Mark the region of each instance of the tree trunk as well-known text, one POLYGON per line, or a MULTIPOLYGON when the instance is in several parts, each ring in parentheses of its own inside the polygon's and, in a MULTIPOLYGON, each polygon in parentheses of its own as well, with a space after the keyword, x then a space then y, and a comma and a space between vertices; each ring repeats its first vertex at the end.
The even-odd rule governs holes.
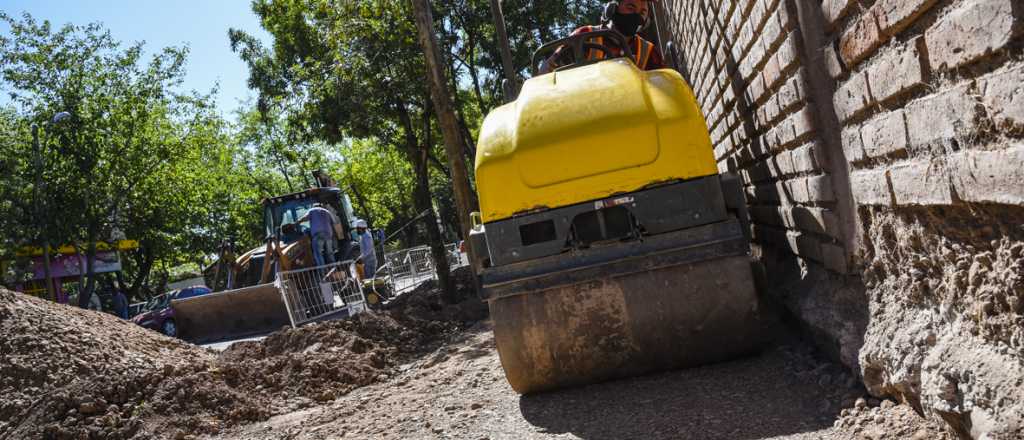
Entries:
POLYGON ((509 41, 506 30, 504 16, 501 7, 501 0, 490 0, 491 10, 496 32, 497 43, 500 49, 503 71, 506 80, 513 84, 517 81, 515 68, 509 45, 509 41))
MULTIPOLYGON (((476 200, 470 188, 464 154, 465 141, 462 136, 446 85, 444 67, 436 38, 430 6, 428 0, 413 0, 414 9, 420 44, 424 51, 432 99, 443 133, 458 213, 461 238, 467 239, 472 226, 470 213, 478 209, 476 200)), ((471 262, 476 262, 474 257, 476 250, 467 245, 471 262)))
POLYGON ((450 270, 444 245, 432 204, 429 183, 429 174, 427 154, 427 146, 419 146, 417 140, 412 119, 404 102, 395 100, 395 105, 405 136, 405 152, 414 170, 416 183, 413 197, 417 212, 427 212, 424 221, 439 284, 442 290, 445 301, 449 303, 455 303, 459 300, 451 282, 450 270))
POLYGON ((364 219, 368 222, 369 226, 373 227, 373 225, 369 218, 369 211, 367 207, 367 203, 361 192, 356 186, 354 181, 350 178, 350 185, 349 183, 348 188, 356 200, 364 219))
POLYGON ((140 298, 139 293, 142 286, 149 275, 152 269, 155 259, 153 252, 151 252, 147 246, 139 250, 142 254, 142 260, 138 267, 138 271, 134 280, 129 287, 125 295, 129 298, 140 298))
POLYGON ((95 267, 96 251, 96 242, 94 233, 90 233, 86 253, 86 264, 85 277, 86 283, 84 287, 80 285, 79 298, 79 306, 82 308, 87 308, 94 292, 96 280, 95 267))
POLYGON ((481 84, 479 77, 478 69, 475 62, 475 46, 470 46, 471 48, 469 53, 467 56, 467 65, 474 87, 474 92, 477 99, 478 107, 482 115, 486 115, 489 113, 490 109, 483 96, 481 84))

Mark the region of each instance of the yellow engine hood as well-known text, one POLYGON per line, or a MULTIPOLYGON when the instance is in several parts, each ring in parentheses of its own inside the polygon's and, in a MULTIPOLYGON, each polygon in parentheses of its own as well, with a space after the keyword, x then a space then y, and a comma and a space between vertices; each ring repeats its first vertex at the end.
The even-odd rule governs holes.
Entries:
POLYGON ((540 208, 554 208, 639 189, 653 183, 714 175, 717 171, 707 129, 692 92, 678 73, 671 70, 641 71, 626 59, 617 59, 532 78, 525 83, 518 99, 491 112, 481 128, 476 159, 476 178, 483 222, 490 222, 540 208))

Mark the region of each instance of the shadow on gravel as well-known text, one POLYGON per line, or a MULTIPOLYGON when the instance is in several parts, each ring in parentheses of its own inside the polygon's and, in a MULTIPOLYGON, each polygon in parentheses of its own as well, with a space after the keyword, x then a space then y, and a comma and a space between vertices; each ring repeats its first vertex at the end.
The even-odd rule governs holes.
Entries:
POLYGON ((785 356, 779 349, 770 349, 763 354, 731 362, 554 392, 520 397, 520 411, 529 423, 552 434, 569 433, 584 439, 649 439, 672 438, 699 439, 758 439, 817 431, 831 427, 838 404, 830 393, 805 376, 794 373, 785 356))

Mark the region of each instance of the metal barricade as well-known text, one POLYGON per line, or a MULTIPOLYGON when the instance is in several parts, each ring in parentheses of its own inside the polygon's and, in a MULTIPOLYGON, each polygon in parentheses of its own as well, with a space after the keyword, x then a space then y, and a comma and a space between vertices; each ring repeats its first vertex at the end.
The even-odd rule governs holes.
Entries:
MULTIPOLYGON (((427 280, 437 279, 430 247, 425 245, 386 253, 383 264, 377 274, 378 277, 386 277, 396 295, 415 288, 427 280)), ((450 268, 454 269, 468 263, 463 254, 459 251, 457 242, 445 245, 446 254, 450 268)))
POLYGON ((342 318, 362 312, 366 309, 365 299, 359 282, 356 278, 352 266, 352 260, 312 268, 289 271, 279 273, 276 282, 285 302, 293 328, 312 321, 342 318))

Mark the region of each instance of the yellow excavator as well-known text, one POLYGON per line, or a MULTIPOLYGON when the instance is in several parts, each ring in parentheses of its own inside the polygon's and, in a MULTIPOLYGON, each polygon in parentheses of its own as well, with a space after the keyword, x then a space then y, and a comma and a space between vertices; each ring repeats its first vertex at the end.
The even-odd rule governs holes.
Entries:
POLYGON ((642 71, 634 63, 630 47, 619 33, 608 30, 582 34, 546 44, 533 56, 534 76, 525 82, 516 100, 493 110, 482 124, 475 165, 481 211, 475 214, 469 243, 476 248, 482 293, 490 308, 498 352, 509 383, 518 393, 530 393, 730 359, 755 350, 759 344, 759 306, 750 266, 747 212, 741 184, 735 176, 719 173, 705 121, 690 86, 675 69, 642 71), (573 58, 551 73, 537 75, 539 61, 559 47, 560 57, 573 58), (588 56, 595 51, 604 52, 604 57, 588 56))
MULTIPOLYGON (((291 325, 290 311, 275 280, 277 273, 300 269, 315 267, 310 240, 303 224, 297 221, 317 203, 333 212, 339 221, 336 225, 336 258, 341 261, 351 258, 356 246, 350 239, 355 219, 350 201, 325 173, 313 172, 316 186, 299 192, 267 198, 262 201, 264 226, 266 231, 265 245, 256 247, 237 257, 224 245, 217 261, 203 272, 213 293, 171 301, 179 337, 194 342, 203 343, 233 339, 250 335, 267 333, 291 325)), ((311 303, 323 300, 318 294, 305 299, 311 303)))

